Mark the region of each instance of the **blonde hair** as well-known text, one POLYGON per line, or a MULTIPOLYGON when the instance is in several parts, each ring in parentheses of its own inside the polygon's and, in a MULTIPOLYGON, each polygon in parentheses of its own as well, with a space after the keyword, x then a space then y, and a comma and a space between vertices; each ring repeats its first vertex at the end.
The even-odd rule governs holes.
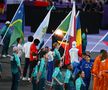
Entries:
POLYGON ((60 44, 56 42, 53 44, 53 46, 54 48, 60 44))

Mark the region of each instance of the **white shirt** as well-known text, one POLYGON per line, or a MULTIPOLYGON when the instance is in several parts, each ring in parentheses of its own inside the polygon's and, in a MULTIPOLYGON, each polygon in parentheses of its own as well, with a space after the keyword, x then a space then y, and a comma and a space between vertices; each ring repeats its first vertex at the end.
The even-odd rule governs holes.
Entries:
POLYGON ((54 57, 53 58, 53 53, 54 52, 50 51, 48 53, 48 62, 49 62, 53 61, 54 57))
POLYGON ((70 56, 71 60, 71 63, 75 62, 79 63, 78 56, 78 49, 76 48, 71 48, 69 51, 70 56))
POLYGON ((17 45, 18 51, 18 56, 21 57, 23 53, 23 46, 20 44, 17 45))
POLYGON ((24 54, 25 52, 25 57, 28 58, 30 58, 30 47, 32 43, 33 42, 28 42, 24 44, 23 49, 24 54))

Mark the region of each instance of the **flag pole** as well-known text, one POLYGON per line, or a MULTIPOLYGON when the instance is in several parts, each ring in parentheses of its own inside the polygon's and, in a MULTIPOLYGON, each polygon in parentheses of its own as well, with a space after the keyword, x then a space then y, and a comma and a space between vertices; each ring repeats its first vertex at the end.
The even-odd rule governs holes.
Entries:
POLYGON ((108 35, 108 31, 97 43, 90 51, 91 52, 95 49, 100 42, 108 35))
POLYGON ((22 4, 24 0, 22 0, 20 4, 13 17, 10 23, 10 24, 7 29, 0 43, 1 45, 8 31, 10 26, 14 19, 18 11, 22 4))
POLYGON ((45 46, 55 33, 59 27, 62 23, 63 24, 64 21, 65 21, 72 11, 71 10, 64 20, 62 20, 61 24, 59 26, 57 28, 51 35, 47 40, 43 46, 41 47, 44 48, 45 46))

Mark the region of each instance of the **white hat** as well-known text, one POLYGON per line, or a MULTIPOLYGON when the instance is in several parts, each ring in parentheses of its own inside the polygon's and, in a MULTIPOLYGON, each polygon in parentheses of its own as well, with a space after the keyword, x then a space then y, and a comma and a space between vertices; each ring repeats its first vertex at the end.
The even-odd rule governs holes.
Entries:
POLYGON ((5 24, 10 24, 10 21, 6 21, 5 24))

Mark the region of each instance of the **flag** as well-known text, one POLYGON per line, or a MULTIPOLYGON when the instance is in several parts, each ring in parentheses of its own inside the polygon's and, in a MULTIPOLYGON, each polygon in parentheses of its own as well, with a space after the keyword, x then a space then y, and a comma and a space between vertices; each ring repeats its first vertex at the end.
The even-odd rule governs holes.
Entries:
POLYGON ((61 23, 58 27, 57 30, 63 31, 61 32, 65 34, 66 34, 67 30, 68 31, 70 19, 71 17, 71 11, 61 23))
POLYGON ((104 39, 102 40, 104 44, 108 46, 108 31, 104 39))
POLYGON ((82 39, 81 30, 80 19, 79 14, 76 18, 76 40, 77 48, 80 50, 78 52, 79 56, 82 56, 82 39))
POLYGON ((51 6, 53 7, 51 8, 46 16, 36 31, 33 36, 35 40, 36 38, 40 40, 40 43, 38 47, 38 49, 41 43, 44 39, 44 37, 46 33, 49 23, 51 11, 53 8, 55 6, 51 6))
POLYGON ((24 22, 23 18, 24 20, 24 6, 23 1, 18 8, 15 14, 11 23, 9 27, 14 27, 14 29, 11 36, 9 47, 16 43, 16 39, 18 38, 22 38, 23 42, 24 40, 24 35, 23 30, 24 32, 23 28, 24 30, 24 25, 23 20, 24 22))
POLYGON ((69 28, 68 32, 69 30, 69 49, 73 48, 72 47, 72 42, 76 40, 75 37, 76 39, 75 35, 76 37, 76 11, 75 2, 73 2, 72 13, 70 23, 69 28))
POLYGON ((68 36, 67 40, 68 38, 69 44, 68 45, 64 44, 61 45, 65 48, 65 60, 64 61, 65 65, 69 64, 70 62, 70 56, 69 51, 72 47, 72 42, 75 41, 75 36, 76 32, 75 34, 76 26, 76 13, 75 2, 73 2, 73 4, 71 16, 68 29, 67 34, 67 38, 68 36))

